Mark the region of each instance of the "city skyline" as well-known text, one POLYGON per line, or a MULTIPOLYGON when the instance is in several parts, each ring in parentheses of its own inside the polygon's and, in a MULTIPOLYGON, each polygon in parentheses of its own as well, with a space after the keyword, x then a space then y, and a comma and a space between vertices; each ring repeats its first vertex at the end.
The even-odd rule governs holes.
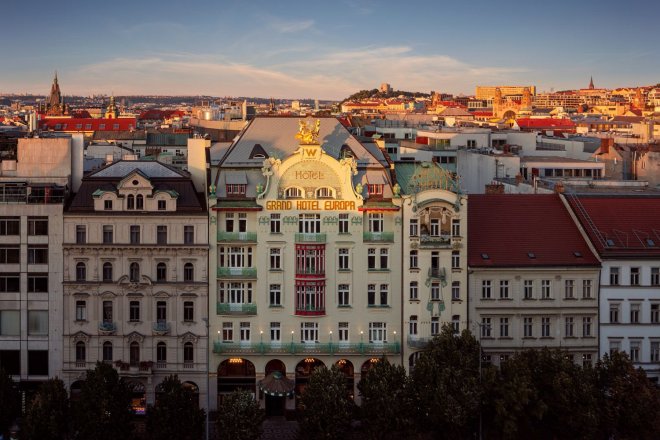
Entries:
POLYGON ((291 98, 341 99, 359 90, 377 88, 381 82, 390 83, 394 89, 472 94, 476 85, 511 84, 535 84, 539 92, 586 87, 592 75, 596 86, 608 88, 656 84, 660 63, 660 48, 644 34, 651 28, 660 6, 650 1, 631 1, 623 11, 613 1, 570 3, 556 0, 543 14, 525 2, 513 1, 504 6, 481 2, 464 5, 423 1, 400 3, 349 0, 318 5, 300 2, 273 5, 268 2, 197 2, 185 8, 172 2, 115 2, 112 9, 75 1, 60 5, 36 1, 26 7, 11 3, 3 6, 4 24, 0 34, 6 43, 0 51, 5 61, 0 78, 0 93, 48 93, 54 71, 58 71, 64 95, 117 94, 248 96, 291 98))

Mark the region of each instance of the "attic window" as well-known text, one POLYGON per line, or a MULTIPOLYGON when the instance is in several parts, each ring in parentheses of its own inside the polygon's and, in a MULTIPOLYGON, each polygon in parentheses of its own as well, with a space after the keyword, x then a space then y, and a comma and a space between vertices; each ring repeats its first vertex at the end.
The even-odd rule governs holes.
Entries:
POLYGON ((582 257, 582 253, 578 251, 576 251, 575 250, 574 255, 576 258, 580 258, 582 257))
POLYGON ((655 247, 656 245, 654 241, 652 239, 648 238, 647 237, 646 242, 649 247, 655 247))
POLYGON ((226 192, 227 196, 244 196, 246 193, 246 185, 244 184, 227 184, 226 187, 226 192))
POLYGON ((264 149, 259 143, 255 144, 249 156, 250 159, 265 159, 269 157, 265 150, 264 149))
POLYGON ((369 196, 382 196, 383 194, 383 189, 384 185, 382 184, 367 184, 367 188, 369 196))
POLYGON ((530 259, 535 259, 536 257, 534 253, 532 252, 528 252, 528 254, 527 254, 530 259))
POLYGON ((132 183, 135 187, 136 186, 139 184, 139 181, 137 180, 133 180, 132 183))
POLYGON ((488 254, 486 253, 482 253, 481 255, 482 259, 487 260, 491 259, 490 258, 488 254))

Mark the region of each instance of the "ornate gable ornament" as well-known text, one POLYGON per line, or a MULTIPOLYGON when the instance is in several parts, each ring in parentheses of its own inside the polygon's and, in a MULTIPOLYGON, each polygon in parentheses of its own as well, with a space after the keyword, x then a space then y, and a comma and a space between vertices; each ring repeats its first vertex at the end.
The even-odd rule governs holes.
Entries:
POLYGON ((132 332, 126 336, 126 339, 128 343, 129 344, 133 342, 137 342, 141 344, 144 340, 145 336, 137 332, 132 332))
POLYGON ((181 341, 184 343, 191 342, 196 345, 200 337, 190 332, 187 332, 180 336, 181 341))
POLYGON ((87 343, 88 343, 90 339, 90 335, 82 331, 77 332, 71 336, 71 340, 75 343, 82 341, 82 342, 87 343))
POLYGON ((299 130, 295 137, 295 138, 300 140, 300 145, 314 145, 318 144, 318 139, 320 127, 320 121, 321 120, 317 119, 313 127, 310 127, 307 121, 303 119, 299 119, 299 130))

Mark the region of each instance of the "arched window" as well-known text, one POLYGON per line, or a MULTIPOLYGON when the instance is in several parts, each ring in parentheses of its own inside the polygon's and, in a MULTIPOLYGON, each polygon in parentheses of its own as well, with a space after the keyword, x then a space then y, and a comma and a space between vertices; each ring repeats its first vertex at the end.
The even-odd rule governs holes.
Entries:
POLYGON ((160 282, 165 282, 166 280, 167 272, 167 268, 166 263, 162 262, 157 264, 157 267, 156 280, 160 282))
POLYGON ((416 336, 418 333, 418 319, 417 315, 412 315, 410 316, 409 327, 409 334, 412 336, 416 336))
POLYGON ((82 262, 80 262, 76 264, 76 281, 86 281, 86 264, 82 262))
POLYGON ((157 361, 158 367, 163 368, 166 366, 167 358, 167 350, 166 343, 164 342, 159 342, 157 345, 156 359, 157 361))
POLYGON ((140 274, 140 268, 138 263, 134 262, 130 264, 129 277, 131 282, 139 282, 140 274))
POLYGON ((127 198, 127 210, 131 210, 135 209, 135 200, 133 195, 128 195, 127 198))
POLYGON ((102 356, 103 358, 103 362, 111 363, 113 359, 113 346, 111 342, 107 341, 103 344, 102 356))
POLYGON ((194 347, 192 342, 186 342, 184 345, 184 364, 192 364, 194 361, 194 347))
POLYGON ((82 362, 82 363, 86 362, 86 346, 84 342, 80 341, 76 343, 75 352, 76 358, 76 362, 82 362))
POLYGON ((184 281, 190 282, 194 281, 194 267, 192 263, 186 263, 184 266, 184 281))
POLYGON ((316 190, 316 197, 320 199, 336 198, 335 197, 335 192, 333 188, 327 187, 321 187, 316 190))
POLYGON ((134 341, 130 344, 129 353, 129 361, 131 366, 136 366, 139 364, 140 360, 140 348, 139 343, 134 341))
POLYGON ((290 187, 285 190, 285 195, 284 193, 285 198, 289 199, 294 198, 303 198, 304 194, 303 190, 297 187, 290 187))
POLYGON ((102 274, 104 283, 105 282, 112 282, 113 280, 113 267, 112 263, 106 261, 103 265, 103 269, 102 274))
POLYGON ((136 196, 136 209, 139 210, 143 210, 144 208, 144 203, 143 194, 142 196, 141 194, 136 196))

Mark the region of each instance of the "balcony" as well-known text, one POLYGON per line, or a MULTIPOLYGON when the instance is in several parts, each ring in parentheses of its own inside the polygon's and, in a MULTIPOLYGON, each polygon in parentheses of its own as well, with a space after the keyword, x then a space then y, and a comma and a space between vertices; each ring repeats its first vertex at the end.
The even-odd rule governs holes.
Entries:
POLYGON ((449 248, 451 245, 451 236, 447 235, 435 235, 421 234, 420 239, 419 246, 422 248, 449 248))
POLYGON ((115 333, 116 331, 116 325, 114 322, 104 321, 99 323, 99 333, 103 335, 110 335, 115 333))
POLYGON ((446 272, 444 267, 431 267, 433 268, 429 268, 428 275, 428 277, 432 279, 436 279, 444 281, 446 278, 446 272))
POLYGON ((256 279, 257 275, 257 269, 252 267, 234 268, 220 267, 217 270, 217 278, 247 278, 256 279))
POLYGON ((170 331, 170 325, 168 322, 164 321, 157 321, 159 322, 154 322, 152 328, 153 334, 158 335, 165 335, 169 333, 170 331))
POLYGON ((325 306, 317 306, 317 307, 306 305, 308 306, 296 306, 295 315, 304 316, 320 316, 325 315, 325 306))
POLYGON ((217 242, 242 242, 257 243, 257 236, 256 232, 230 232, 218 231, 217 238, 217 242))
POLYGON ((295 243, 326 243, 326 233, 295 233, 295 243))
POLYGON ((363 242, 371 242, 390 243, 394 242, 394 232, 363 232, 363 242))
POLYGON ((368 343, 364 342, 352 343, 341 343, 337 342, 321 343, 297 343, 293 342, 285 343, 281 342, 277 343, 269 342, 244 342, 237 343, 233 342, 227 343, 216 340, 213 344, 213 352, 217 354, 267 354, 336 355, 371 355, 394 354, 400 353, 400 346, 399 342, 386 343, 368 343))
POLYGON ((218 302, 217 304, 216 313, 219 315, 257 315, 257 305, 252 303, 222 303, 218 302))
POLYGON ((421 349, 425 348, 430 341, 431 340, 430 338, 422 337, 411 337, 409 336, 407 340, 408 347, 421 349))

